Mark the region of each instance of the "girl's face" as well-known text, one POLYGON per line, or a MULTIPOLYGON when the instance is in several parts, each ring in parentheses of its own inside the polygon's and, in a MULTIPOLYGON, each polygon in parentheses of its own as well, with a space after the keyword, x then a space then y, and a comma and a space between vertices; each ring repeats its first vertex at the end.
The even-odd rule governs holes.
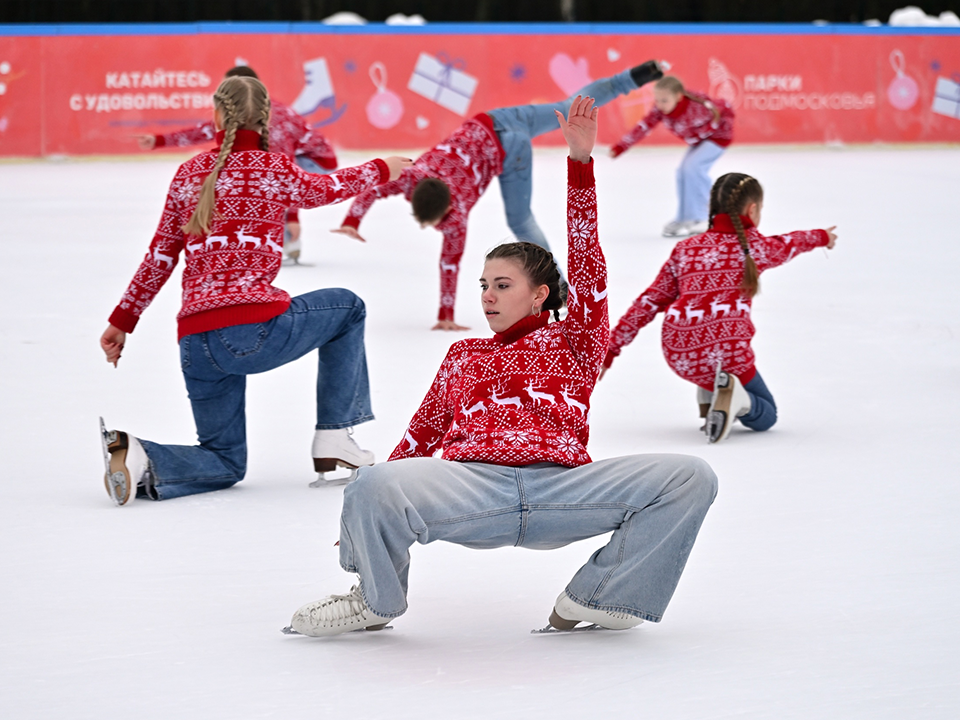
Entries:
POLYGON ((493 258, 485 262, 483 274, 480 280, 482 306, 490 329, 495 332, 503 332, 525 317, 534 314, 534 307, 539 308, 549 295, 548 285, 533 287, 527 275, 516 260, 505 258, 493 258))
POLYGON ((660 88, 654 88, 654 103, 656 108, 664 114, 668 114, 675 109, 682 95, 671 90, 660 88))

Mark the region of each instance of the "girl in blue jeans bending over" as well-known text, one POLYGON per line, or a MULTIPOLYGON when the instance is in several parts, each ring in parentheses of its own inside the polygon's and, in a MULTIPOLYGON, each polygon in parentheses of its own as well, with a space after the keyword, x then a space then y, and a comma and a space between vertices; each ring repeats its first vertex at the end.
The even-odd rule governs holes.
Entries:
POLYGON ((613 538, 579 570, 556 601, 549 622, 555 629, 572 630, 582 621, 613 629, 627 629, 647 620, 659 622, 672 595, 704 517, 716 493, 716 476, 699 458, 674 455, 631 456, 592 462, 587 452, 589 400, 606 350, 609 332, 605 260, 598 241, 595 186, 591 153, 596 136, 598 111, 590 98, 575 98, 567 119, 555 113, 569 146, 568 191, 569 295, 565 320, 555 317, 563 302, 559 272, 550 252, 530 242, 509 243, 493 249, 487 256, 481 279, 481 302, 494 337, 455 342, 389 463, 361 468, 356 481, 346 487, 341 521, 340 560, 343 569, 358 574, 361 582, 345 595, 334 595, 301 607, 291 619, 294 632, 322 637, 359 629, 378 629, 405 612, 411 544, 444 540, 479 549, 512 545, 546 550, 610 531, 613 538))
POLYGON ((339 465, 350 467, 373 464, 373 454, 359 448, 350 436, 352 426, 372 419, 363 337, 365 312, 362 300, 346 289, 321 289, 295 298, 272 285, 282 262, 283 221, 287 208, 310 208, 337 202, 396 177, 411 161, 396 157, 373 161, 326 176, 305 173, 284 155, 268 152, 269 100, 265 86, 253 77, 225 78, 213 96, 218 147, 182 164, 172 181, 160 223, 147 254, 114 312, 100 342, 108 362, 117 364, 128 333, 133 331, 141 314, 172 273, 181 252, 185 254, 182 308, 177 317, 181 364, 197 428, 199 446, 162 445, 102 428, 108 494, 120 506, 141 495, 158 500, 227 488, 242 480, 247 469, 244 407, 246 375, 268 371, 318 349, 317 420, 313 451, 315 469, 323 474, 339 465))

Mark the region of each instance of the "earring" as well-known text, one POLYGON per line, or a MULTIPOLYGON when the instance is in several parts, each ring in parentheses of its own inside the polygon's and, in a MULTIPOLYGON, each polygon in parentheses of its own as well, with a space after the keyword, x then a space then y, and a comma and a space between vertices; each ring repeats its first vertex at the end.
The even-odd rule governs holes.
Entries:
POLYGON ((542 311, 540 307, 533 305, 532 308, 532 313, 535 317, 539 317, 542 311))

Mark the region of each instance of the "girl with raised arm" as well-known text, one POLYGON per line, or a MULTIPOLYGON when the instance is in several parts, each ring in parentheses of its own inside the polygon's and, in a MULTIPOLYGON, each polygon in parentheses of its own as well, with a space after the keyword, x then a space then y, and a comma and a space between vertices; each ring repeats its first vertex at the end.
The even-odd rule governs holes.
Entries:
MULTIPOLYGON (((592 462, 586 448, 589 432, 589 401, 609 339, 606 265, 598 240, 596 195, 591 154, 596 136, 598 114, 591 98, 576 97, 566 118, 556 113, 569 147, 567 196, 569 288, 566 319, 556 318, 562 304, 560 274, 550 253, 533 243, 519 242, 498 246, 487 255, 480 282, 482 307, 494 337, 459 341, 451 347, 432 385, 389 462, 360 469, 357 480, 345 489, 340 534, 340 563, 346 571, 358 574, 361 581, 347 594, 330 596, 300 608, 293 616, 291 631, 312 636, 333 635, 357 629, 380 629, 407 610, 407 584, 411 544, 443 540, 481 549, 511 545, 544 550, 612 531, 611 541, 591 556, 558 597, 549 616, 552 628, 572 631, 581 621, 612 629, 627 629, 647 620, 659 622, 672 595, 701 524, 716 492, 716 476, 701 459, 676 455, 631 456, 592 462)), ((480 602, 474 612, 483 615, 487 604, 480 602)))

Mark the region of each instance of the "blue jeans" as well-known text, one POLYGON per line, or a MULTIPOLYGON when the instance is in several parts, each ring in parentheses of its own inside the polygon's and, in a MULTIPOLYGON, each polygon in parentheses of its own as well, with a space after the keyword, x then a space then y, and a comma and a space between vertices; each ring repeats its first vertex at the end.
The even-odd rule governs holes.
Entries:
POLYGON ((637 455, 600 461, 574 468, 545 463, 522 467, 448 461, 437 458, 411 458, 361 468, 357 479, 345 488, 340 537, 340 563, 345 570, 359 574, 363 596, 368 606, 381 617, 395 617, 405 612, 411 544, 443 540, 478 549, 512 546, 546 550, 612 531, 611 540, 591 556, 566 587, 566 593, 583 606, 626 613, 655 622, 660 620, 676 586, 703 519, 716 494, 717 479, 710 467, 699 458, 679 455, 637 455))
POLYGON ((712 183, 709 174, 711 167, 724 152, 724 148, 709 140, 705 140, 698 145, 689 147, 676 173, 677 189, 679 204, 676 221, 706 221, 709 216, 709 200, 712 183))
POLYGON ((246 472, 245 397, 246 376, 272 370, 318 349, 319 368, 316 389, 317 429, 346 428, 372 419, 364 341, 365 308, 361 299, 347 289, 323 289, 295 297, 284 313, 264 323, 244 324, 186 336, 180 340, 181 365, 196 424, 199 446, 164 445, 141 440, 152 467, 154 487, 147 492, 156 499, 166 499, 227 488, 242 480, 246 472))
POLYGON ((756 431, 765 431, 772 427, 777 421, 777 408, 773 397, 758 371, 752 380, 744 386, 751 400, 751 409, 749 413, 738 418, 743 425, 756 431))
MULTIPOLYGON (((559 111, 566 115, 572 102, 573 97, 555 103, 516 106, 498 109, 488 112, 505 153, 502 173, 499 180, 508 226, 517 239, 532 242, 548 250, 550 246, 531 212, 532 182, 532 139, 547 132, 558 129, 559 125, 554 110, 559 111)), ((629 93, 637 88, 630 75, 630 70, 626 70, 616 75, 590 83, 575 94, 593 97, 597 107, 607 104, 618 96, 629 93)))

